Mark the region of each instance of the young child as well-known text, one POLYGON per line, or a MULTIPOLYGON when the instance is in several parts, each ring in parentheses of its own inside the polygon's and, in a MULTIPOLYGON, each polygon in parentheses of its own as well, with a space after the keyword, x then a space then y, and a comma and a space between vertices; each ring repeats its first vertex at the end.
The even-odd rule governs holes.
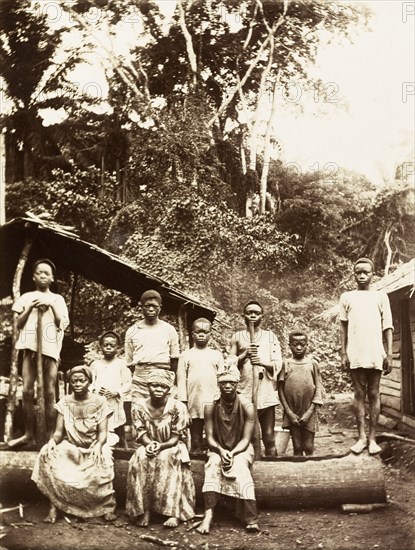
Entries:
POLYGON ((56 420, 55 401, 56 381, 64 331, 69 322, 67 306, 62 296, 51 291, 50 287, 55 278, 56 267, 48 258, 35 261, 33 268, 33 279, 36 290, 22 294, 12 306, 12 310, 17 316, 17 326, 20 331, 16 345, 16 349, 23 351, 22 373, 23 383, 23 412, 25 428, 24 436, 9 441, 8 446, 12 448, 22 445, 35 445, 34 426, 35 419, 34 408, 34 388, 37 372, 37 353, 38 349, 37 332, 38 317, 41 313, 42 332, 41 351, 43 366, 46 427, 48 437, 53 433, 56 420))
POLYGON ((314 438, 318 425, 318 406, 323 404, 322 398, 323 390, 318 366, 311 356, 306 355, 308 340, 307 334, 302 331, 295 331, 289 334, 289 345, 293 358, 283 360, 283 366, 278 378, 278 390, 281 402, 284 408, 283 428, 289 428, 293 445, 294 455, 304 456, 303 455, 311 456, 314 451, 314 438))
POLYGON ((115 432, 119 439, 120 446, 127 448, 126 444, 124 424, 126 423, 126 417, 124 409, 124 401, 129 401, 132 382, 132 374, 126 365, 125 361, 117 356, 117 352, 122 343, 119 335, 113 331, 106 331, 99 339, 100 348, 103 355, 103 359, 95 360, 91 365, 91 369, 93 377, 92 391, 106 398, 110 407, 114 412, 109 419, 109 444, 113 445, 116 439, 112 434, 115 432))
POLYGON ((206 403, 212 403, 214 398, 218 396, 217 371, 223 368, 223 357, 220 352, 207 347, 211 332, 211 324, 206 318, 199 318, 193 323, 192 332, 194 343, 193 347, 183 352, 179 357, 177 375, 178 399, 187 404, 191 421, 190 429, 191 439, 191 452, 197 454, 202 452, 202 443, 204 423, 204 407, 206 403))
POLYGON ((382 369, 385 375, 390 373, 392 366, 392 351, 393 327, 391 311, 388 296, 383 292, 371 290, 370 286, 374 271, 374 266, 371 260, 367 258, 359 258, 354 265, 354 275, 357 285, 357 290, 342 293, 340 300, 341 367, 350 369, 350 373, 354 388, 354 406, 358 431, 358 441, 350 448, 353 453, 360 454, 367 446, 369 454, 378 454, 381 450, 375 439, 375 431, 380 411, 380 401, 379 388, 382 369), (365 397, 367 393, 369 404, 369 433, 367 439, 365 431, 365 397), (385 354, 383 342, 385 336, 387 350, 385 354))

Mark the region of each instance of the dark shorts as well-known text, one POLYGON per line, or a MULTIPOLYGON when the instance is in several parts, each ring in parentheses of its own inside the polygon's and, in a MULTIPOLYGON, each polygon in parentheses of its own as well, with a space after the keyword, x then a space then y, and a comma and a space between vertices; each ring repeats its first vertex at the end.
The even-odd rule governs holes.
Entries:
POLYGON ((383 370, 372 368, 356 368, 354 369, 350 369, 350 374, 354 385, 357 385, 363 388, 365 388, 374 384, 378 384, 383 370))
MULTIPOLYGON (((37 352, 28 349, 24 349, 26 350, 23 350, 23 360, 25 360, 29 359, 32 365, 36 368, 37 358, 37 352)), ((57 367, 58 363, 58 361, 50 356, 42 355, 42 359, 43 367, 44 369, 48 369, 51 367, 57 367)))

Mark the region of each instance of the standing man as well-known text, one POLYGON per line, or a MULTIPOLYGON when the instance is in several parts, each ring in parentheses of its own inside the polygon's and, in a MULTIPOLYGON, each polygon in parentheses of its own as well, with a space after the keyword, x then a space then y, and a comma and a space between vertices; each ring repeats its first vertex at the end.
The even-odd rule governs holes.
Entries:
POLYGON ((270 330, 262 329, 260 325, 263 317, 263 308, 259 302, 252 300, 245 305, 244 316, 247 329, 238 331, 232 336, 230 350, 230 354, 238 356, 238 367, 241 373, 241 377, 239 385, 239 391, 247 400, 252 401, 253 391, 253 365, 258 366, 258 387, 257 402, 258 418, 261 430, 266 456, 276 456, 274 431, 275 417, 275 406, 278 402, 275 389, 277 376, 282 366, 281 348, 277 336, 270 330), (253 336, 249 330, 249 324, 253 324, 253 336))
POLYGON ((206 405, 204 411, 206 436, 210 452, 208 461, 205 466, 205 476, 202 490, 205 504, 205 513, 201 525, 196 529, 199 533, 208 534, 212 523, 214 509, 222 497, 232 504, 235 516, 244 523, 247 531, 254 532, 259 531, 254 485, 251 473, 251 467, 254 460, 254 451, 250 441, 252 436, 254 424, 254 410, 252 404, 237 394, 237 388, 240 375, 237 367, 231 367, 218 374, 218 381, 220 392, 220 398, 212 403, 206 405))
POLYGON ((149 290, 144 292, 140 298, 144 319, 137 321, 127 330, 125 338, 125 359, 128 367, 133 368, 132 397, 132 403, 136 402, 140 397, 145 399, 149 397, 147 381, 148 375, 154 369, 164 369, 176 372, 179 353, 179 341, 177 331, 171 324, 159 319, 162 302, 161 296, 156 290, 149 290))

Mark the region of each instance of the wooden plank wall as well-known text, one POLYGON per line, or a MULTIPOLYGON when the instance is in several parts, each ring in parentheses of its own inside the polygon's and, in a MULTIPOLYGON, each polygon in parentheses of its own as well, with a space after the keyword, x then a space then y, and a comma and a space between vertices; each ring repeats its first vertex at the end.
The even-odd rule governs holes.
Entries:
POLYGON ((402 393, 403 411, 405 418, 413 418, 415 423, 415 374, 414 370, 415 322, 415 298, 413 297, 405 302, 407 313, 405 331, 405 336, 406 340, 403 340, 403 347, 401 351, 403 368, 402 389, 402 393))
POLYGON ((402 417, 402 411, 401 396, 402 392, 401 345, 401 324, 400 293, 398 292, 389 296, 392 312, 394 328, 393 339, 393 367, 391 373, 387 376, 382 376, 380 383, 380 395, 382 412, 400 420, 402 417))
POLYGON ((410 323, 412 338, 412 344, 414 356, 415 358, 415 300, 413 296, 410 301, 410 323))
MULTIPOLYGON (((403 409, 403 400, 405 388, 402 385, 402 348, 401 350, 402 334, 401 326, 402 318, 402 306, 407 307, 408 291, 403 289, 402 291, 396 292, 389 296, 391 304, 394 325, 393 344, 393 365, 392 372, 387 376, 382 376, 380 384, 381 412, 399 421, 401 427, 415 429, 415 418, 407 415, 403 409)), ((415 356, 415 301, 411 298, 409 310, 409 321, 412 338, 412 344, 415 356)))

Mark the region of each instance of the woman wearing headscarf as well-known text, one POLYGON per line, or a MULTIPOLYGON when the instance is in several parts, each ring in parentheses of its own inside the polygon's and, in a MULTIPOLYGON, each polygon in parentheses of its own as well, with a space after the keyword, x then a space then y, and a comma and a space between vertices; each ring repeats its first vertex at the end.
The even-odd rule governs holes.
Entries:
POLYGON ((185 405, 169 395, 174 383, 174 372, 163 369, 154 369, 148 375, 147 383, 150 396, 146 399, 139 400, 132 405, 133 435, 139 446, 130 460, 127 482, 127 494, 126 511, 133 522, 142 527, 148 526, 151 511, 168 517, 163 526, 176 528, 180 521, 187 521, 194 516, 195 489, 189 465, 190 459, 185 441, 189 424, 189 417, 185 405))
POLYGON ((108 418, 112 413, 105 398, 88 391, 92 380, 91 370, 85 366, 78 366, 71 369, 68 374, 68 382, 73 392, 65 396, 55 405, 58 413, 55 431, 48 443, 43 446, 39 454, 31 477, 42 493, 50 499, 50 510, 45 522, 55 523, 59 511, 82 518, 103 517, 108 521, 114 520, 115 500, 112 482, 114 477, 113 461, 110 447, 106 444, 108 429, 108 418))

